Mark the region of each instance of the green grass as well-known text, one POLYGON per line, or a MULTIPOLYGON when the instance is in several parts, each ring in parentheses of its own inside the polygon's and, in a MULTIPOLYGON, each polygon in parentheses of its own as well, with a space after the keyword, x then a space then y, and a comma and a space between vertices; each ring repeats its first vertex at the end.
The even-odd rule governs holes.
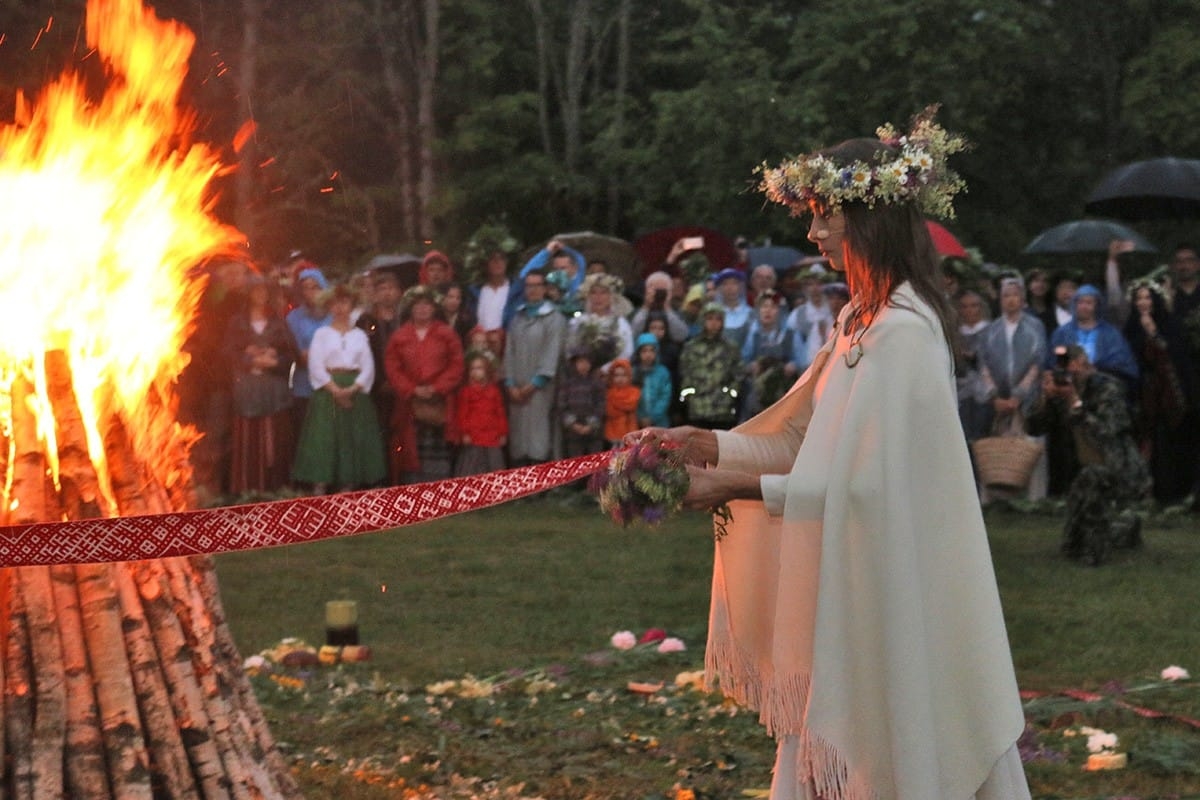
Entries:
MULTIPOLYGON (((558 494, 397 531, 296 547, 222 556, 218 561, 227 615, 245 655, 271 646, 287 635, 322 642, 324 601, 346 597, 359 602, 361 638, 375 650, 370 665, 314 671, 303 691, 287 690, 260 676, 256 684, 277 738, 287 743, 310 797, 384 798, 405 796, 399 784, 446 783, 454 774, 526 786, 524 792, 549 798, 644 798, 670 795, 675 784, 696 790, 700 797, 725 798, 768 785, 774 747, 751 718, 714 698, 669 687, 677 672, 701 667, 713 546, 700 515, 686 514, 655 531, 617 529, 584 503, 558 494), (427 697, 424 687, 433 681, 551 667, 558 686, 531 701, 518 681, 506 691, 481 699, 427 697), (614 630, 663 627, 690 645, 683 654, 616 654, 607 644, 614 630), (668 687, 650 699, 624 690, 631 679, 664 681, 668 687)), ((1147 527, 1143 551, 1119 554, 1098 570, 1066 561, 1057 555, 1060 520, 1052 516, 993 511, 988 526, 1021 689, 1049 693, 1027 708, 1032 728, 1049 750, 1065 750, 1062 729, 1083 723, 1118 733, 1134 760, 1124 772, 1082 773, 1077 752, 1069 763, 1037 762, 1027 767, 1035 796, 1067 798, 1200 796, 1200 731, 1169 720, 1145 720, 1109 701, 1085 706, 1053 696, 1065 688, 1104 690, 1144 683, 1173 663, 1200 674, 1200 533, 1195 518, 1147 527)), ((1200 719, 1200 685, 1195 682, 1127 695, 1129 703, 1200 719)))

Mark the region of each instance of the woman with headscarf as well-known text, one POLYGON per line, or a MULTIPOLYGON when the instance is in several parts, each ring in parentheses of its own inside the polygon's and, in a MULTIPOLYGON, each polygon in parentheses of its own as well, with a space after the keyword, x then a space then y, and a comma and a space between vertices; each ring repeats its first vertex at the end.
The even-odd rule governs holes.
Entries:
POLYGON ((1100 290, 1088 283, 1077 289, 1071 301, 1072 317, 1070 321, 1058 327, 1050 337, 1049 347, 1044 366, 1051 369, 1054 365, 1055 348, 1078 345, 1087 353, 1090 363, 1098 369, 1121 379, 1131 392, 1139 379, 1138 365, 1131 349, 1120 330, 1104 319, 1104 299, 1100 290))
POLYGON ((437 294, 427 286, 417 285, 405 293, 405 321, 392 336, 385 351, 385 367, 388 379, 396 393, 392 447, 396 448, 404 483, 413 483, 443 479, 450 476, 453 460, 452 443, 459 439, 454 425, 455 413, 455 393, 464 378, 463 348, 458 336, 441 318, 437 294))
POLYGON ((291 467, 294 441, 290 412, 292 396, 288 381, 297 354, 292 336, 283 318, 277 313, 272 288, 261 275, 253 274, 246 280, 244 309, 231 317, 225 335, 224 346, 233 379, 233 414, 230 483, 230 491, 234 496, 250 492, 273 492, 287 484, 291 467))
POLYGON ((922 215, 948 215, 961 179, 946 166, 946 156, 962 148, 962 140, 939 128, 927 112, 905 138, 886 125, 877 140, 855 139, 763 172, 767 196, 813 218, 808 237, 847 279, 852 298, 811 367, 781 401, 731 432, 680 428, 648 432, 683 446, 692 464, 686 506, 705 509, 730 502, 733 519, 717 546, 706 668, 724 691, 755 709, 778 745, 771 800, 1027 800, 1029 794, 1016 744, 1025 727, 986 537, 963 436, 958 432, 952 354, 953 314, 943 293, 934 248, 922 215))
MULTIPOLYGON (((1025 422, 1040 394, 1042 366, 1047 345, 1043 324, 1027 309, 1024 283, 1020 277, 1005 277, 1000 282, 1000 315, 983 330, 976 343, 977 362, 982 397, 990 407, 991 419, 990 428, 984 435, 992 434, 1026 436, 1025 422)), ((1029 499, 1040 499, 1046 495, 1047 457, 1043 453, 1034 469, 1028 488, 1029 499)), ((990 487, 983 487, 980 492, 994 492, 990 487)))

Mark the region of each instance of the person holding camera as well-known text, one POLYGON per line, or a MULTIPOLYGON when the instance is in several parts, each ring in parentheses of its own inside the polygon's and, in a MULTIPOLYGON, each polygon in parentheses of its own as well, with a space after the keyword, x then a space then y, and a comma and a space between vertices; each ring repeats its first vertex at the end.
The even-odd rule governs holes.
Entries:
POLYGON ((642 306, 636 310, 630 320, 630 324, 635 337, 647 332, 649 319, 654 312, 661 312, 665 317, 667 324, 667 337, 679 347, 687 340, 689 330, 688 323, 674 310, 671 300, 673 281, 670 275, 662 270, 650 273, 645 279, 642 306))
POLYGON ((1069 558, 1086 560, 1093 566, 1101 565, 1113 547, 1138 547, 1141 543, 1141 522, 1131 507, 1148 492, 1150 485, 1149 471, 1136 446, 1126 399, 1126 389, 1119 379, 1099 371, 1092 363, 1086 351, 1078 345, 1057 346, 1054 356, 1054 368, 1042 376, 1042 395, 1029 419, 1029 432, 1037 436, 1055 423, 1071 431, 1080 468, 1068 492, 1062 551, 1069 558))

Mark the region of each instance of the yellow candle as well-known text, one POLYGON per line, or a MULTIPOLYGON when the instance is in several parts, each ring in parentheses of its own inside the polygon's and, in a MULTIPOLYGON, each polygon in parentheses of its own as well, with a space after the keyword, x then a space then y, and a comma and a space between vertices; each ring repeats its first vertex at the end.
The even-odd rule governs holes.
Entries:
POLYGON ((345 600, 336 600, 326 602, 325 613, 325 623, 327 627, 336 628, 348 628, 357 624, 357 605, 355 601, 345 600))

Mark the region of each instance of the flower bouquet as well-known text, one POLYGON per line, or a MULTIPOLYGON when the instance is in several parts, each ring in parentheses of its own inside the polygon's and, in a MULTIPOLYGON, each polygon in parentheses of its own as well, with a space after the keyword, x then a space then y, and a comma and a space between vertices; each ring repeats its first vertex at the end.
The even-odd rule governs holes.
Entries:
POLYGON ((649 437, 630 447, 614 452, 607 468, 593 475, 588 488, 599 497, 601 509, 623 527, 639 521, 651 526, 659 525, 670 514, 680 509, 690 484, 682 448, 661 439, 649 437))
POLYGON ((585 318, 581 321, 577 334, 578 344, 588 350, 594 367, 598 367, 616 358, 619 353, 619 342, 615 332, 599 321, 594 319, 585 318))

